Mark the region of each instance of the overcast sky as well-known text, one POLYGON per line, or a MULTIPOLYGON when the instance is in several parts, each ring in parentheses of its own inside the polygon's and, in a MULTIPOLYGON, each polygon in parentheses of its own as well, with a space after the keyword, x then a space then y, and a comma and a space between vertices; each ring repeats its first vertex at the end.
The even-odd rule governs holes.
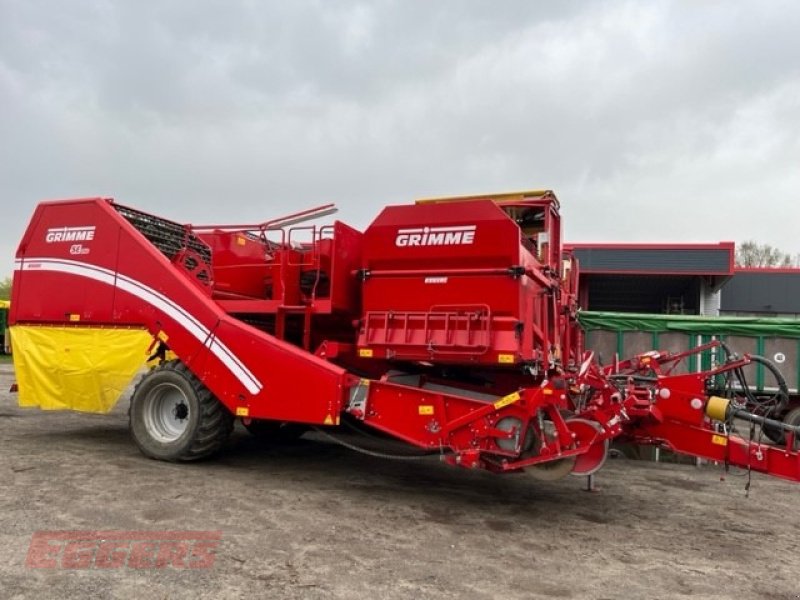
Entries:
POLYGON ((756 239, 800 254, 800 2, 663 2, 401 1, 391 2, 176 0, 115 2, 94 0, 0 0, 0 275, 10 274, 15 247, 38 200, 100 195, 183 222, 256 221, 317 204, 336 202, 341 220, 365 228, 382 206, 428 196, 543 188, 554 189, 561 200, 567 241, 672 242, 756 239))

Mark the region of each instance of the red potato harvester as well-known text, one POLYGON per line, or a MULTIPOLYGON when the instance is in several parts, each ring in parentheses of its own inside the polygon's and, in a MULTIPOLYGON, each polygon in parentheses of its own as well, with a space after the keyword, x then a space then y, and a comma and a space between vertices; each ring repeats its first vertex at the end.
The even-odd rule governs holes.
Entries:
POLYGON ((17 251, 10 319, 21 405, 106 413, 147 359, 155 365, 139 381, 131 398, 130 423, 134 440, 145 455, 161 460, 188 461, 212 455, 222 447, 237 417, 255 434, 281 438, 315 427, 348 423, 378 430, 455 465, 501 472, 526 471, 543 479, 592 474, 604 464, 612 440, 654 445, 796 481, 800 479, 797 425, 768 418, 788 400, 785 383, 768 401, 749 394, 741 369, 761 357, 737 356, 718 341, 688 352, 716 352, 715 366, 709 371, 675 374, 675 366, 688 355, 653 351, 604 368, 585 352, 576 319, 578 264, 562 247, 559 202, 550 190, 425 200, 410 205, 386 207, 363 233, 339 221, 323 226, 308 223, 333 211, 330 204, 263 223, 201 226, 180 224, 100 198, 45 202, 38 206, 17 251), (781 445, 763 444, 731 433, 740 421, 785 431, 781 445), (729 391, 712 397, 711 388, 729 391))

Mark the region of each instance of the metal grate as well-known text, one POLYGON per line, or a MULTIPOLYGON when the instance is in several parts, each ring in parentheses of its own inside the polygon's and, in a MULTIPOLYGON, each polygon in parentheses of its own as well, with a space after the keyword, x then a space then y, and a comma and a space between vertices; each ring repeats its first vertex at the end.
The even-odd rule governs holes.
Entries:
POLYGON ((185 249, 189 250, 201 259, 206 265, 211 266, 211 250, 203 241, 180 224, 170 221, 124 206, 113 204, 114 208, 169 259, 174 260, 177 254, 185 249))

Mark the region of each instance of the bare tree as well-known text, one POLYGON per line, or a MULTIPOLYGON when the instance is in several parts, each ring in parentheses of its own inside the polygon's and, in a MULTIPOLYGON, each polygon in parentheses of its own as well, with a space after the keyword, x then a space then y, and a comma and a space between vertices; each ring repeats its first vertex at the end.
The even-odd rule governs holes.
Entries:
POLYGON ((774 268, 789 267, 793 266, 793 257, 789 254, 782 251, 768 244, 760 244, 754 241, 749 240, 737 245, 735 253, 735 262, 737 267, 759 267, 774 268))

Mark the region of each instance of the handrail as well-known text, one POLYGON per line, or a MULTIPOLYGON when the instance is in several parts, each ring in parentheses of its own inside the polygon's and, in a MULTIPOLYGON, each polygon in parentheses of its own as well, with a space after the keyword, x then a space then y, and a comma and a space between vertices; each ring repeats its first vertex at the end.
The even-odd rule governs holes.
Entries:
POLYGON ((226 230, 235 230, 256 231, 273 230, 329 215, 338 211, 334 203, 329 203, 259 223, 239 224, 186 225, 193 231, 226 230))

